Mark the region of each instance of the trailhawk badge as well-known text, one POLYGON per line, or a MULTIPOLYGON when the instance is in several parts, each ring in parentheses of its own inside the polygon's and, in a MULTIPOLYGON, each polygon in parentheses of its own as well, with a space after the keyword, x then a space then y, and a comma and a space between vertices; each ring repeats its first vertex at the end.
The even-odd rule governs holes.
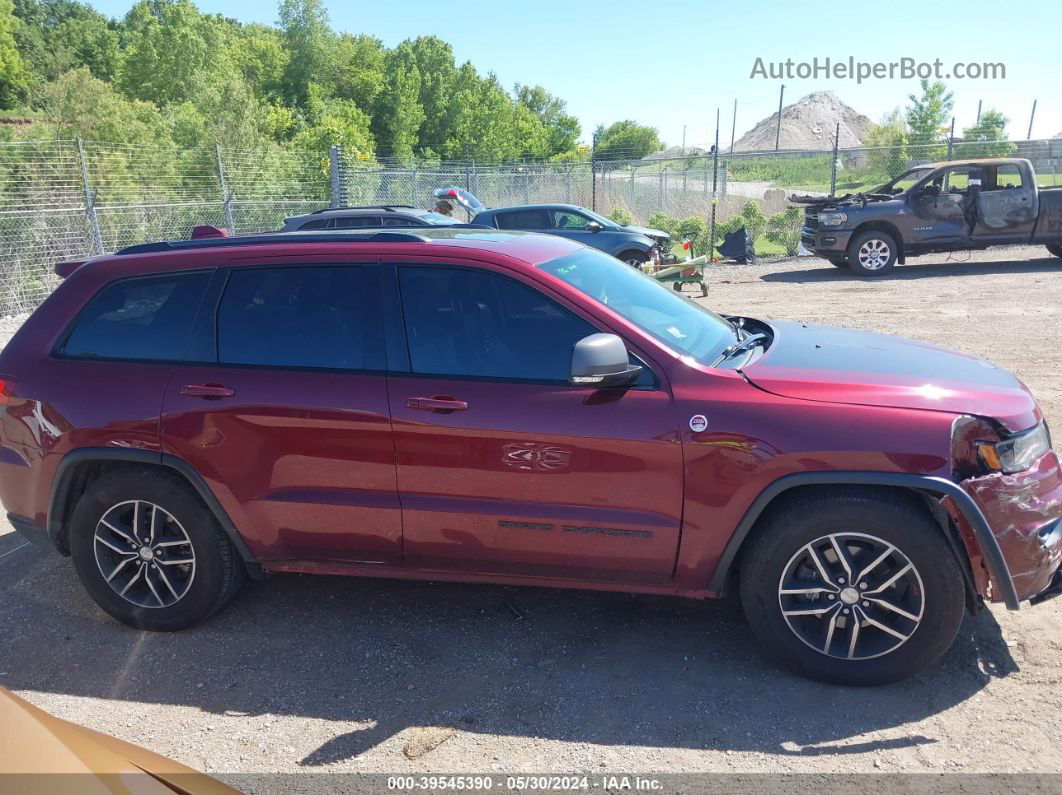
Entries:
POLYGON ((707 428, 708 424, 707 418, 703 415, 698 414, 691 417, 689 421, 689 426, 692 431, 697 432, 703 431, 707 428))

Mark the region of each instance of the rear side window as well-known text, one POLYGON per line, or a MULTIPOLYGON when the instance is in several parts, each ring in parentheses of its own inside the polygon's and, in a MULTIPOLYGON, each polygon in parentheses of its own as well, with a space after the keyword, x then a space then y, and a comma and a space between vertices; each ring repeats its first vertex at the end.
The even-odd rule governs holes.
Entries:
POLYGON ((218 312, 218 361, 222 364, 350 370, 385 370, 380 303, 379 269, 370 266, 336 266, 314 267, 300 266, 237 270, 230 275, 218 312))
POLYGON ((312 230, 328 228, 329 222, 330 219, 316 219, 303 224, 298 228, 301 230, 312 230))
POLYGON ((211 274, 209 270, 188 273, 126 279, 108 285, 92 300, 78 317, 59 352, 68 357, 114 359, 175 361, 183 357, 194 320, 211 274))
POLYGON ((514 212, 498 214, 497 219, 498 228, 519 230, 524 229, 545 229, 551 227, 550 213, 545 210, 524 210, 514 212))
POLYGON ((363 216, 343 216, 334 218, 334 228, 341 229, 376 227, 380 227, 381 223, 379 216, 361 215, 363 216))

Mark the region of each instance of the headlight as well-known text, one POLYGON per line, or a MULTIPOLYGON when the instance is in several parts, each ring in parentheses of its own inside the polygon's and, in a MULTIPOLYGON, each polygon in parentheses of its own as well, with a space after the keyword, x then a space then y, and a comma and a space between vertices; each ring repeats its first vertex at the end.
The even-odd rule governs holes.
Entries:
POLYGON ((820 226, 835 227, 839 227, 845 225, 848 220, 847 214, 843 212, 826 212, 819 215, 819 222, 820 226))
POLYGON ((998 443, 978 442, 977 449, 982 462, 991 470, 1010 474, 1030 469, 1035 462, 1051 448, 1051 439, 1046 425, 1042 422, 1032 429, 1013 435, 998 443))

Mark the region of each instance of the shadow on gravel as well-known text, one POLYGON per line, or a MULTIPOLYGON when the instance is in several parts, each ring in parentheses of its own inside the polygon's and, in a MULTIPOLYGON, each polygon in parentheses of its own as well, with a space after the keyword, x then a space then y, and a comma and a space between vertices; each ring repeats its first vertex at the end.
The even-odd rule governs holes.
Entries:
POLYGON ((993 679, 1018 670, 990 612, 968 619, 947 657, 931 671, 903 684, 873 689, 844 689, 802 680, 763 660, 736 606, 599 593, 285 575, 249 587, 228 609, 199 628, 175 634, 140 633, 119 625, 101 613, 82 591, 69 562, 33 547, 0 560, 0 621, 5 637, 0 650, 0 680, 7 688, 195 707, 216 714, 289 715, 360 724, 365 728, 338 734, 300 762, 310 768, 354 757, 409 727, 438 726, 473 732, 602 744, 754 751, 779 755, 841 754, 932 743, 935 737, 917 735, 884 742, 859 741, 862 734, 920 720, 968 699, 993 679))
POLYGON ((792 269, 761 275, 760 280, 768 282, 800 283, 840 281, 869 283, 879 281, 920 279, 925 278, 945 278, 949 276, 1001 273, 1009 274, 1022 273, 1062 273, 1062 259, 1051 256, 1042 259, 987 262, 963 261, 959 253, 959 259, 944 263, 920 263, 917 258, 905 265, 897 265, 891 272, 879 277, 864 277, 856 275, 848 269, 835 267, 818 258, 801 259, 798 264, 808 266, 799 270, 792 269))

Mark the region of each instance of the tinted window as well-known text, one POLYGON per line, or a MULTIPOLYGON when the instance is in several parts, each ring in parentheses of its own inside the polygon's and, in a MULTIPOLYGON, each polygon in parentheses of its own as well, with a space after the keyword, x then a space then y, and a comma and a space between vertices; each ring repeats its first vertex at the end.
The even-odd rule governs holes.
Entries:
POLYGON ((398 227, 403 227, 418 226, 422 224, 418 219, 405 216, 390 216, 382 218, 383 226, 398 227))
POLYGON ((569 211, 553 211, 554 227, 560 229, 580 229, 585 230, 590 222, 589 218, 580 214, 569 211))
POLYGON ((576 341, 598 330, 538 291, 504 277, 477 271, 435 267, 402 267, 400 271, 400 282, 413 372, 428 374, 489 377, 541 381, 567 381, 570 371, 572 349, 576 341))
POLYGON ((355 228, 376 227, 382 225, 378 216, 363 215, 365 216, 347 216, 334 218, 334 228, 343 229, 355 228))
POLYGON ((551 226, 548 210, 522 210, 514 212, 502 213, 497 216, 497 223, 499 229, 545 229, 551 226))
POLYGON ((379 304, 378 270, 370 267, 348 266, 344 267, 292 267, 237 270, 231 274, 218 312, 218 358, 220 363, 231 364, 339 369, 384 369, 381 321, 376 308, 379 304))
POLYGON ((69 356, 117 359, 178 360, 183 356, 188 339, 203 293, 210 278, 210 271, 121 280, 106 287, 94 298, 78 318, 62 349, 62 353, 69 356))
POLYGON ((312 230, 328 228, 330 219, 316 219, 303 224, 298 228, 301 230, 312 230))

